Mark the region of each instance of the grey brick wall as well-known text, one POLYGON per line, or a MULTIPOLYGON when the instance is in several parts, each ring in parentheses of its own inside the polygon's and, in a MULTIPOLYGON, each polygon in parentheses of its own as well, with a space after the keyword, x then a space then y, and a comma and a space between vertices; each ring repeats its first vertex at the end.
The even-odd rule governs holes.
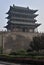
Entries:
POLYGON ((8 53, 11 51, 15 51, 19 49, 28 49, 29 47, 30 42, 34 36, 37 36, 42 34, 40 33, 35 33, 23 32, 0 32, 0 46, 1 46, 3 42, 3 50, 5 54, 5 52, 8 53))

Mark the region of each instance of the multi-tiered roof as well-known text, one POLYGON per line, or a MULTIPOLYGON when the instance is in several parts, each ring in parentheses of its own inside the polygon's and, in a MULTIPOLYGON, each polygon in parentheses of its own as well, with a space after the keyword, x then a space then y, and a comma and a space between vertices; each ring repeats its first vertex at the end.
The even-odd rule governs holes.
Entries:
POLYGON ((22 7, 16 6, 12 5, 14 6, 10 6, 10 8, 8 12, 7 11, 8 17, 6 17, 8 20, 7 25, 5 26, 7 29, 8 30, 14 31, 12 30, 16 29, 20 29, 18 30, 22 29, 20 30, 25 31, 33 30, 34 32, 34 29, 38 27, 40 24, 36 23, 37 20, 34 18, 38 16, 38 14, 34 14, 39 10, 33 10, 28 8, 30 7, 25 8, 27 7, 22 7))

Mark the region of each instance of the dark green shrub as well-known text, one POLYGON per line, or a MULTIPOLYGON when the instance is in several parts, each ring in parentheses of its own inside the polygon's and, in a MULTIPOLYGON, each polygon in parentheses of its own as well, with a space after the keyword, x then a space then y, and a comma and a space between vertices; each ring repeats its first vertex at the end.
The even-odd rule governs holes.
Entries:
POLYGON ((33 50, 34 52, 34 50, 38 52, 43 49, 44 49, 44 34, 43 34, 40 36, 33 37, 33 39, 30 44, 30 46, 33 50))
POLYGON ((16 52, 12 52, 8 55, 17 55, 17 53, 16 52))

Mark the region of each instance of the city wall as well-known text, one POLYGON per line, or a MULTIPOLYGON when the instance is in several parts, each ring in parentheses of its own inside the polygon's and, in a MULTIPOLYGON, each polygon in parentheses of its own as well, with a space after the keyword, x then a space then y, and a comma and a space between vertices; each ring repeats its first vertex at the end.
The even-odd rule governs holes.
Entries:
POLYGON ((21 49, 28 49, 29 47, 29 45, 34 36, 38 36, 42 34, 40 33, 35 33, 23 32, 8 32, 4 31, 6 32, 0 32, 0 47, 3 47, 3 52, 5 53, 9 53, 11 51, 15 51, 21 49))

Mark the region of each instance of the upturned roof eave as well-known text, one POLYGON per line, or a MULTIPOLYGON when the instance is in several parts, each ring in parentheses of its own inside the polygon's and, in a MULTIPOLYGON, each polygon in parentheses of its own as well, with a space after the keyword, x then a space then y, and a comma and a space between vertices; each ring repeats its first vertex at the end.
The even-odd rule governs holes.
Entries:
POLYGON ((38 10, 29 9, 28 7, 24 7, 16 6, 10 6, 10 8, 8 12, 5 14, 10 14, 8 13, 12 10, 15 11, 15 9, 19 10, 23 10, 24 12, 24 10, 29 12, 36 13, 38 10))

